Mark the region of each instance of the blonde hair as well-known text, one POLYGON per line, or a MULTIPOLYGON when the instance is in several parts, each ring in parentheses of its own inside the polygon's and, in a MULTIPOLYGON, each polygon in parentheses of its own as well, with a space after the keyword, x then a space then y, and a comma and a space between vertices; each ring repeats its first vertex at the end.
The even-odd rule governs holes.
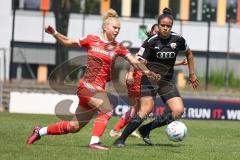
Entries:
POLYGON ((108 24, 111 20, 115 19, 116 20, 120 20, 118 19, 119 17, 117 13, 114 9, 110 9, 106 12, 107 13, 103 15, 103 22, 102 29, 104 25, 108 24))

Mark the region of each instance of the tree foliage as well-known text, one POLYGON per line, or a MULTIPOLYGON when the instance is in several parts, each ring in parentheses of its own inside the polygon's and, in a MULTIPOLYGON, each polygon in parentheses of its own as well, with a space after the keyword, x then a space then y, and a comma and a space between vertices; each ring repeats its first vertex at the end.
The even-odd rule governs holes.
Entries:
MULTIPOLYGON (((52 7, 55 17, 56 30, 62 34, 65 35, 67 35, 68 31, 69 19, 70 15, 73 5, 74 0, 52 0, 52 7)), ((57 67, 62 63, 68 59, 68 50, 67 48, 62 46, 61 44, 57 43, 56 46, 56 65, 57 67)), ((68 68, 63 68, 62 71, 57 74, 59 76, 57 77, 56 77, 58 82, 64 80, 64 75, 66 75, 67 69, 68 68)))
MULTIPOLYGON (((55 17, 56 30, 62 34, 67 36, 68 32, 69 21, 70 15, 72 12, 79 13, 83 13, 83 8, 85 8, 85 14, 99 14, 100 7, 99 9, 100 0, 85 0, 85 4, 80 2, 84 2, 84 0, 53 0, 51 1, 52 5, 52 9, 54 13, 55 17), (84 4, 85 5, 80 7, 80 4, 84 4)), ((56 46, 56 66, 58 66, 67 60, 68 60, 68 48, 62 46, 61 44, 57 43, 56 46)), ((58 82, 63 81, 65 77, 63 76, 67 74, 68 70, 67 68, 63 68, 60 73, 57 73, 58 77, 56 77, 58 82)))

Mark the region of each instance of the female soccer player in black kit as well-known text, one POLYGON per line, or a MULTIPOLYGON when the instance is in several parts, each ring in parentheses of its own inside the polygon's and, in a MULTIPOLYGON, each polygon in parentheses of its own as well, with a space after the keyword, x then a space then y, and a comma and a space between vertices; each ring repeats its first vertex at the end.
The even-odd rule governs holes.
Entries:
POLYGON ((189 80, 193 88, 197 88, 199 82, 195 73, 194 66, 193 55, 191 51, 188 47, 183 37, 171 31, 173 23, 173 18, 171 9, 165 8, 162 14, 158 17, 158 21, 159 33, 152 36, 147 39, 143 44, 138 53, 138 56, 142 59, 147 62, 147 66, 150 70, 160 74, 162 77, 160 81, 155 84, 147 79, 144 75, 141 80, 141 90, 140 107, 139 111, 136 116, 132 118, 120 137, 113 144, 119 147, 125 147, 125 141, 130 134, 137 128, 140 126, 144 119, 152 110, 154 106, 154 101, 157 94, 160 96, 167 107, 162 115, 158 116, 151 122, 145 125, 141 126, 138 130, 146 144, 152 145, 151 141, 149 137, 150 131, 154 129, 165 125, 181 117, 184 111, 184 106, 183 101, 180 95, 176 86, 172 80, 174 71, 174 65, 179 51, 185 52, 188 64, 189 72, 189 80))

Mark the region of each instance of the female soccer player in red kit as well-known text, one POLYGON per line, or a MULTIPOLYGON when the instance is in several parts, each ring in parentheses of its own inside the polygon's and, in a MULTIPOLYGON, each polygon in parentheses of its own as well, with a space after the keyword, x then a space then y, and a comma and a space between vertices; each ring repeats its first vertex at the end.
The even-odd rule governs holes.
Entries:
POLYGON ((111 68, 117 56, 123 57, 130 62, 133 67, 137 69, 142 71, 145 75, 151 79, 156 80, 160 80, 160 75, 150 71, 133 56, 131 55, 129 51, 116 41, 115 40, 119 32, 120 28, 120 22, 117 14, 114 10, 110 9, 106 14, 103 19, 102 32, 104 33, 100 36, 94 35, 89 35, 83 38, 77 40, 69 38, 59 33, 51 26, 47 26, 45 29, 46 32, 54 37, 58 42, 67 47, 83 47, 87 49, 87 54, 88 58, 87 63, 87 68, 85 73, 83 77, 79 82, 77 94, 79 98, 79 104, 76 110, 74 118, 70 121, 64 121, 45 127, 36 126, 33 131, 32 135, 28 138, 27 143, 32 144, 37 140, 39 140, 42 136, 47 135, 60 135, 70 133, 76 133, 86 125, 98 111, 99 113, 94 122, 92 133, 92 137, 88 148, 103 150, 108 150, 109 148, 104 146, 100 144, 100 139, 105 129, 108 122, 112 115, 112 108, 109 101, 105 91, 105 84, 111 80, 111 68))

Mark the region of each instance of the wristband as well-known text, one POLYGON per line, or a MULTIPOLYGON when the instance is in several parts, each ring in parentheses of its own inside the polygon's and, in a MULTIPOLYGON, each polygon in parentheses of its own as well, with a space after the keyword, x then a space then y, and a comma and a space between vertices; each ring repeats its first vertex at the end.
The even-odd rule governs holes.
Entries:
POLYGON ((56 30, 52 35, 55 37, 58 33, 56 30))

